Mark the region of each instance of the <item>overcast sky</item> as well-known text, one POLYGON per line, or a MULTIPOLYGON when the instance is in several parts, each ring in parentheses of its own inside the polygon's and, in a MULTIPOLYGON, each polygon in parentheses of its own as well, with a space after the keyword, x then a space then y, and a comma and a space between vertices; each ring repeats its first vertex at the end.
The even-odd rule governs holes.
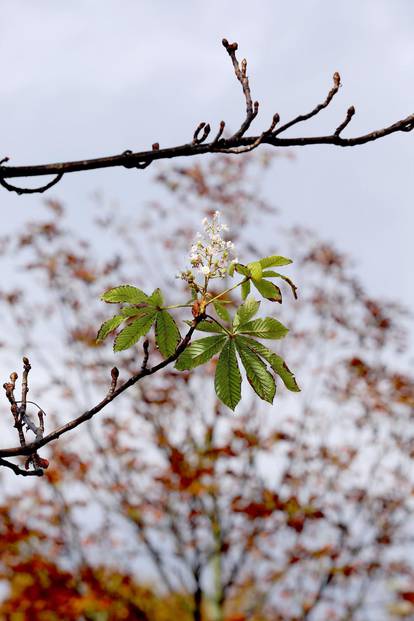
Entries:
MULTIPOLYGON (((380 128, 414 112, 414 2, 410 0, 350 0, 341 3, 324 0, 248 0, 144 0, 73 0, 69 2, 16 0, 2 3, 0 19, 0 47, 2 74, 0 85, 0 154, 10 156, 14 165, 86 158, 148 148, 156 140, 164 147, 186 142, 201 119, 216 125, 223 117, 232 129, 238 127, 244 111, 240 88, 221 42, 223 36, 239 42, 240 58, 247 56, 253 96, 261 102, 261 111, 253 126, 257 133, 266 127, 276 110, 284 120, 309 110, 326 96, 335 70, 341 73, 343 86, 330 108, 313 121, 290 133, 330 133, 344 117, 346 109, 353 104, 358 112, 344 135, 354 135, 380 128)), ((280 161, 265 189, 280 207, 287 222, 303 222, 354 256, 361 279, 375 296, 396 298, 413 307, 414 219, 412 200, 414 134, 400 133, 365 146, 346 149, 325 146, 296 148, 296 162, 280 161)), ((157 191, 151 183, 157 163, 145 171, 110 170, 68 175, 49 195, 65 200, 79 229, 84 226, 92 192, 99 190, 132 211, 157 191)), ((1 191, 2 229, 36 214, 42 197, 19 197, 1 191)))

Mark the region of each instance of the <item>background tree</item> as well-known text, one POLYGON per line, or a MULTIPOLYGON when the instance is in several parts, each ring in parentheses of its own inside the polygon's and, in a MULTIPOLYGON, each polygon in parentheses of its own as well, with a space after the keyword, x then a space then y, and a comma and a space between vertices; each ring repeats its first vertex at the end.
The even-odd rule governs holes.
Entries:
MULTIPOLYGON (((291 339, 281 352, 296 371, 303 392, 292 399, 279 381, 277 406, 262 406, 248 390, 236 417, 216 401, 212 388, 215 360, 201 372, 179 373, 171 368, 138 384, 97 418, 42 450, 51 463, 43 479, 16 484, 13 473, 1 474, 5 498, 1 515, 3 549, 1 574, 10 590, 0 609, 3 618, 58 619, 167 619, 174 615, 194 620, 337 619, 387 619, 393 613, 413 614, 410 516, 413 485, 410 463, 414 441, 409 427, 414 405, 414 380, 394 364, 405 343, 404 312, 396 304, 371 299, 353 275, 347 258, 309 231, 298 228, 281 231, 275 210, 258 196, 258 183, 271 158, 265 154, 262 159, 218 157, 207 164, 165 170, 158 178, 168 191, 164 204, 152 203, 135 222, 126 221, 101 202, 96 222, 102 244, 98 249, 67 230, 63 205, 48 200, 45 220, 29 223, 13 237, 2 240, 3 259, 17 271, 15 287, 1 292, 5 323, 3 349, 13 367, 16 354, 30 351, 33 368, 31 397, 42 406, 48 427, 62 422, 108 387, 107 371, 114 359, 109 346, 95 344, 96 327, 105 317, 101 303, 93 302, 104 289, 122 282, 170 287, 171 266, 179 268, 202 211, 208 217, 218 208, 231 227, 236 245, 252 257, 267 254, 258 231, 272 231, 272 247, 295 256, 301 297, 278 313, 291 329, 291 339), (119 240, 115 254, 106 256, 105 237, 119 240), (61 352, 55 346, 65 334, 61 352)), ((119 354, 121 377, 133 373, 142 362, 139 348, 119 354)), ((282 293, 292 294, 289 281, 282 293)), ((158 358, 150 343, 151 358, 158 358)))

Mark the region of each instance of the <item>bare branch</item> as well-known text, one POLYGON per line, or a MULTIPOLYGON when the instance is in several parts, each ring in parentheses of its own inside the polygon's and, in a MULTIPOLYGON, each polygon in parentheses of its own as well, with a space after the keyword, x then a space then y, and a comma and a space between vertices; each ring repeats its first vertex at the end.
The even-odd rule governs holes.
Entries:
POLYGON ((28 194, 38 193, 42 193, 46 191, 58 183, 62 178, 64 173, 58 173, 52 181, 47 184, 40 187, 34 188, 23 188, 12 185, 6 182, 0 174, 0 184, 6 189, 11 192, 15 192, 19 195, 28 194))
MULTIPOLYGON (((175 361, 187 346, 198 323, 205 318, 205 314, 201 314, 193 320, 193 324, 173 354, 155 366, 142 368, 139 372, 133 375, 119 387, 113 390, 109 390, 107 395, 99 403, 76 418, 47 435, 31 443, 6 449, 0 449, 0 457, 10 457, 22 455, 27 455, 32 456, 41 447, 57 439, 62 435, 74 429, 91 418, 99 412, 126 390, 143 378, 147 376, 152 375, 175 361)), ((11 394, 11 388, 8 393, 6 388, 6 394, 11 394)), ((10 386, 13 384, 5 384, 4 386, 10 386)), ((112 374, 112 382, 114 377, 112 374)), ((13 397, 13 404, 15 402, 13 397)))
POLYGON ((235 55, 239 45, 223 39, 223 44, 232 62, 236 76, 242 87, 246 105, 246 118, 237 132, 228 138, 223 138, 225 123, 221 121, 217 134, 210 143, 206 142, 211 130, 209 123, 200 123, 194 133, 192 141, 178 146, 160 149, 159 143, 154 143, 151 150, 138 152, 127 150, 119 154, 98 158, 39 165, 19 166, 5 165, 10 158, 0 159, 0 183, 5 189, 21 194, 28 194, 44 192, 60 181, 63 175, 74 172, 118 167, 144 169, 156 160, 170 159, 180 157, 188 157, 217 152, 240 154, 253 150, 263 143, 276 148, 317 145, 333 145, 343 147, 351 147, 372 142, 397 132, 411 132, 414 128, 414 113, 384 128, 352 138, 342 138, 340 134, 349 123, 355 112, 353 105, 349 108, 345 119, 333 133, 320 136, 309 136, 286 138, 278 137, 285 131, 295 125, 311 118, 329 105, 341 86, 339 72, 333 75, 333 85, 325 100, 308 113, 296 117, 282 125, 276 130, 272 128, 257 136, 245 136, 258 111, 260 105, 252 100, 247 70, 247 62, 244 58, 240 64, 235 55), (40 177, 48 175, 57 176, 51 182, 38 188, 22 188, 9 184, 5 179, 12 178, 40 177))
POLYGON ((230 44, 225 37, 222 42, 232 61, 236 76, 240 83, 241 83, 246 103, 246 118, 239 129, 232 137, 232 139, 237 140, 243 136, 250 126, 252 121, 257 115, 259 108, 259 101, 252 102, 249 81, 247 74, 247 60, 243 59, 240 66, 236 56, 236 52, 238 48, 238 44, 235 42, 230 44))

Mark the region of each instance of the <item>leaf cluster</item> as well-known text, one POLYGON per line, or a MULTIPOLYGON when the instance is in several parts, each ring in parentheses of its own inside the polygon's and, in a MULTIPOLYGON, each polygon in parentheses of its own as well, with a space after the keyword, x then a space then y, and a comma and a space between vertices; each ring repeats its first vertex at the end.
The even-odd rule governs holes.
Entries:
MULTIPOLYGON (((293 374, 289 369, 283 359, 257 340, 262 339, 277 340, 285 337, 289 330, 280 322, 272 317, 254 318, 260 308, 260 302, 255 300, 253 296, 249 296, 238 308, 230 326, 226 327, 214 319, 203 320, 197 325, 196 330, 215 333, 211 336, 196 340, 183 351, 176 362, 175 367, 180 371, 189 370, 206 363, 219 353, 214 382, 217 397, 233 411, 240 401, 242 379, 238 359, 242 364, 248 381, 256 393, 262 400, 272 403, 276 392, 276 386, 274 376, 271 371, 280 377, 288 389, 292 391, 300 390, 293 374)), ((226 308, 229 320, 231 319, 226 308)))
MULTIPOLYGON (((289 330, 274 317, 255 318, 261 303, 250 294, 252 286, 265 300, 282 303, 281 289, 269 279, 278 277, 288 283, 296 298, 296 287, 289 278, 270 269, 291 264, 291 260, 279 255, 272 255, 245 265, 238 263, 230 263, 229 276, 233 277, 236 273, 242 275, 243 279, 232 287, 213 297, 207 290, 202 293, 194 291, 191 303, 165 308, 163 294, 158 288, 150 295, 131 285, 122 285, 106 291, 100 298, 107 303, 123 305, 118 314, 104 322, 98 332, 97 340, 102 341, 112 332, 124 324, 114 339, 114 351, 118 352, 130 348, 154 326, 156 344, 160 352, 166 358, 174 355, 181 340, 180 332, 168 309, 183 306, 192 308, 193 315, 199 317, 194 328, 199 331, 211 333, 211 335, 194 341, 177 357, 175 368, 180 371, 191 370, 210 361, 213 357, 218 355, 214 384, 217 397, 233 411, 240 401, 242 379, 239 362, 241 363, 248 381, 257 395, 263 400, 272 403, 276 392, 275 375, 279 376, 288 390, 300 391, 294 375, 281 357, 262 344, 259 340, 277 340, 285 337, 289 330), (240 286, 242 301, 232 318, 222 296, 240 286), (214 307, 217 319, 208 314, 209 305, 214 307)), ((193 327, 194 321, 185 321, 193 327)))
POLYGON ((160 289, 156 289, 149 297, 141 290, 131 285, 122 285, 106 291, 100 298, 107 303, 125 304, 119 313, 103 323, 97 334, 97 340, 102 341, 123 323, 127 324, 117 335, 114 342, 114 351, 118 352, 132 347, 139 339, 147 334, 153 325, 155 326, 155 337, 157 346, 163 357, 169 357, 174 353, 181 339, 181 335, 174 319, 168 311, 163 308, 164 300, 160 289))

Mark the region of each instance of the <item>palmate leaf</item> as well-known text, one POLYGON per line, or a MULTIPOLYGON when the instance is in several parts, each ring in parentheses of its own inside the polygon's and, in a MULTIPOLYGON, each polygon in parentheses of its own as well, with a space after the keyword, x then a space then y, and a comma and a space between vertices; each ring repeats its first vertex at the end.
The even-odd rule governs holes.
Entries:
POLYGON ((247 379, 258 396, 263 400, 272 403, 276 392, 276 387, 274 379, 267 369, 265 364, 262 361, 249 347, 245 346, 241 337, 236 337, 235 342, 237 350, 244 368, 245 368, 247 379))
POLYGON ((155 319, 157 312, 155 308, 149 307, 147 311, 122 330, 117 336, 114 343, 114 351, 121 351, 127 349, 133 345, 150 330, 151 326, 155 319))
POLYGON ((217 314, 219 318, 223 320, 223 321, 230 322, 231 320, 230 314, 225 305, 217 300, 213 301, 213 305, 217 314))
POLYGON ((249 279, 241 284, 241 295, 243 300, 245 300, 248 296, 250 292, 251 287, 249 279))
POLYGON ((260 259, 259 263, 263 269, 267 268, 272 267, 287 265, 292 263, 292 260, 278 255, 274 255, 266 257, 260 259))
POLYGON ((235 271, 245 276, 250 277, 251 275, 249 268, 242 264, 238 263, 235 266, 235 271))
MULTIPOLYGON (((196 330, 204 332, 213 333, 225 334, 225 330, 217 323, 215 321, 205 320, 201 320, 197 325, 195 329, 196 330)), ((187 325, 192 326, 194 322, 187 320, 183 320, 187 325)))
POLYGON ((251 338, 244 336, 237 336, 237 341, 242 342, 245 347, 247 347, 260 356, 269 363, 276 374, 281 378, 287 389, 293 392, 300 392, 300 388, 297 383, 295 376, 288 367, 282 357, 281 357, 270 350, 261 343, 251 338))
POLYGON ((181 338, 181 336, 177 326, 172 316, 166 311, 159 311, 156 316, 155 329, 156 344, 157 344, 159 350, 164 357, 169 357, 174 353, 181 338))
POLYGON ((251 335, 263 339, 282 339, 289 331, 282 323, 275 319, 270 317, 265 318, 260 318, 238 325, 236 332, 238 333, 251 335))
POLYGON ((260 305, 260 301, 256 301, 253 296, 249 296, 242 305, 238 308, 233 321, 233 327, 237 328, 238 325, 243 324, 251 320, 258 311, 260 305))
POLYGON ((247 266, 249 270, 251 276, 254 281, 260 281, 262 277, 262 266, 260 262, 261 261, 256 261, 249 263, 247 266))
POLYGON ((138 304, 147 301, 147 296, 144 292, 137 288, 131 285, 126 284, 111 289, 102 294, 101 299, 106 302, 111 303, 123 303, 138 304))
POLYGON ((147 313, 149 308, 150 308, 148 304, 144 303, 141 303, 141 304, 133 306, 127 306, 123 307, 120 311, 120 315, 122 315, 125 319, 129 317, 137 317, 147 313))
POLYGON ((270 270, 268 271, 263 272, 263 277, 277 277, 283 279, 290 287, 292 291, 294 298, 296 299, 298 298, 297 293, 297 287, 292 280, 288 277, 275 271, 270 270))
POLYGON ((282 295, 280 289, 273 283, 267 280, 263 279, 257 282, 253 281, 253 284, 262 296, 268 300, 281 303, 282 301, 282 295))
POLYGON ((125 319, 125 317, 121 315, 116 315, 103 323, 100 328, 97 334, 96 341, 103 341, 107 337, 109 333, 116 329, 125 319))
POLYGON ((233 339, 227 339, 224 345, 217 363, 215 378, 215 389, 217 396, 225 405, 234 410, 241 398, 241 376, 237 360, 234 342, 233 339))
POLYGON ((185 370, 190 370, 198 366, 207 362, 222 349, 227 339, 227 335, 217 335, 200 339, 193 342, 180 354, 175 364, 175 368, 180 371, 185 370))
POLYGON ((147 303, 155 307, 160 307, 162 306, 164 302, 163 295, 160 289, 158 288, 153 291, 153 292, 149 297, 148 295, 147 303))

